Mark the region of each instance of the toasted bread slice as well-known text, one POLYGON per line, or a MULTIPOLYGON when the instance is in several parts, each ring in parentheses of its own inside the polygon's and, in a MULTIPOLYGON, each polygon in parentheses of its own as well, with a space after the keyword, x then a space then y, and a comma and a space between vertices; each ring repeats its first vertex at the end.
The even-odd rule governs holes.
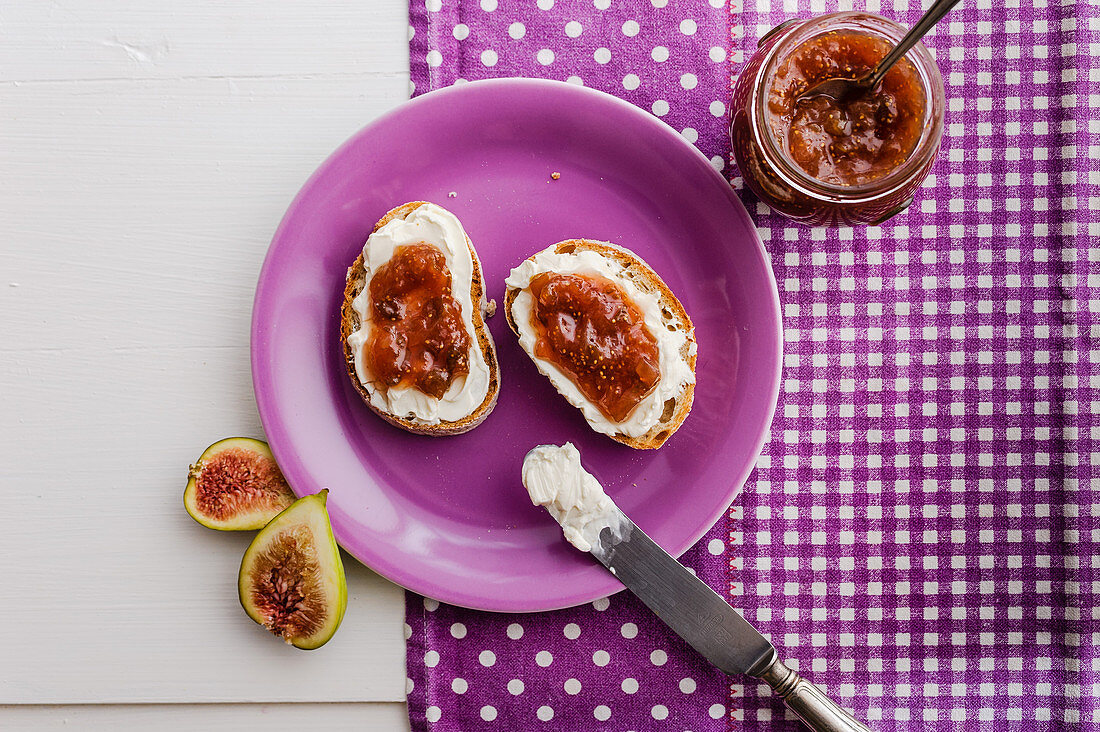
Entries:
MULTIPOLYGON (((685 338, 679 348, 679 356, 692 372, 690 381, 682 384, 680 389, 665 400, 663 409, 657 422, 643 434, 634 436, 618 432, 609 435, 612 439, 637 449, 657 449, 682 425, 690 412, 693 402, 695 382, 696 344, 693 324, 684 307, 666 284, 646 262, 629 250, 608 242, 583 239, 570 239, 554 245, 547 250, 559 254, 579 253, 588 249, 623 267, 618 276, 633 283, 640 291, 656 296, 660 308, 662 325, 668 330, 684 334, 685 338)), ((513 305, 522 288, 508 286, 504 301, 504 310, 509 327, 517 336, 521 336, 513 311, 513 305)), ((544 375, 550 376, 547 363, 528 351, 529 355, 544 375)), ((541 252, 527 258, 533 262, 541 252)), ((591 426, 597 427, 585 414, 591 426)), ((555 383, 555 388, 562 389, 555 383)))
MULTIPOLYGON (((475 249, 467 236, 466 243, 472 257, 473 267, 470 297, 475 337, 489 372, 488 391, 483 401, 470 413, 457 420, 428 423, 417 418, 393 414, 373 403, 370 389, 360 381, 356 369, 355 354, 348 337, 361 328, 361 315, 353 306, 354 299, 369 285, 362 252, 348 270, 341 313, 340 336, 344 346, 346 371, 354 387, 370 409, 390 423, 413 433, 432 436, 447 436, 467 432, 480 424, 491 412, 496 405, 500 384, 499 366, 493 340, 484 320, 495 311, 495 303, 486 301, 482 268, 475 249)), ((415 201, 393 208, 374 225, 372 234, 395 219, 404 219, 427 202, 415 201)))

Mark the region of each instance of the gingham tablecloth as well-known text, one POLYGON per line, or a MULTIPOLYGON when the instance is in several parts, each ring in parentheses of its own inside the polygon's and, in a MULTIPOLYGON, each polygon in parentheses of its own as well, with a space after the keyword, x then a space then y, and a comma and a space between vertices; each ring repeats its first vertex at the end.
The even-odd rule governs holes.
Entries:
MULTIPOLYGON (((782 388, 770 442, 730 514, 683 559, 779 645, 782 655, 877 730, 1060 730, 1099 729, 1100 466, 1100 8, 1092 3, 965 0, 928 39, 944 77, 949 102, 941 155, 912 208, 880 228, 812 229, 790 224, 741 191, 774 265, 783 307, 786 352, 782 388)), ((517 617, 451 608, 410 594, 407 606, 409 705, 413 729, 796 730, 799 726, 761 683, 714 673, 631 597, 621 595, 573 610, 517 617)), ((783 0, 546 0, 412 0, 410 49, 414 94, 472 78, 537 75, 581 83, 619 95, 665 119, 742 187, 725 138, 725 105, 731 80, 764 32, 785 19, 854 7, 848 3, 783 0)), ((921 14, 917 2, 868 0, 855 6, 911 24, 921 14)))

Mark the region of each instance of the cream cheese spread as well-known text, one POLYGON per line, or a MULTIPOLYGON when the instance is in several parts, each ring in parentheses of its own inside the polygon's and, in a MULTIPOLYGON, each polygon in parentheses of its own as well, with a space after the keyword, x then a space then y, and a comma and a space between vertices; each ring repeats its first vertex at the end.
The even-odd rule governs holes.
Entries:
POLYGON ((489 389, 490 375, 473 322, 473 302, 470 294, 475 264, 461 223, 452 213, 435 204, 424 203, 405 217, 392 220, 370 235, 362 250, 367 284, 351 305, 360 317, 360 328, 348 335, 348 343, 354 355, 357 376, 370 395, 372 405, 388 413, 426 425, 457 421, 473 413, 484 401, 489 389), (386 388, 375 381, 363 356, 363 346, 368 341, 372 324, 369 284, 377 270, 389 261, 398 247, 422 242, 435 246, 443 253, 452 279, 452 295, 461 308, 462 320, 470 337, 469 373, 456 377, 443 397, 438 399, 411 387, 386 388))
MULTIPOLYGON (((519 344, 533 359, 537 367, 569 402, 581 410, 593 429, 603 434, 636 437, 644 435, 660 421, 666 402, 679 396, 687 384, 695 383, 695 376, 689 364, 680 352, 688 336, 681 330, 670 331, 663 322, 658 294, 642 291, 633 281, 623 275, 623 265, 594 251, 586 250, 568 253, 556 253, 552 245, 514 268, 505 282, 507 287, 520 290, 511 305, 512 319, 519 331, 519 344), (537 334, 532 323, 533 298, 528 288, 532 280, 538 275, 547 272, 562 274, 597 275, 615 281, 643 314, 646 327, 658 343, 660 378, 652 391, 642 399, 623 422, 610 422, 594 403, 587 399, 569 376, 552 362, 534 356, 537 334)), ((691 353, 695 352, 696 345, 692 340, 691 353)))
POLYGON ((582 467, 578 449, 570 442, 561 446, 541 444, 527 453, 522 466, 522 481, 534 505, 544 506, 560 525, 565 538, 579 550, 587 552, 597 545, 601 531, 606 527, 621 536, 626 524, 625 517, 595 478, 582 467))

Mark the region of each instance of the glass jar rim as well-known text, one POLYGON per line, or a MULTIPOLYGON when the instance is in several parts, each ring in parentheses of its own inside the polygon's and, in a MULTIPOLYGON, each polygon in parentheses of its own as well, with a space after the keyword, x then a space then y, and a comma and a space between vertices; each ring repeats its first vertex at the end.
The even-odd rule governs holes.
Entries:
POLYGON ((875 14, 861 11, 844 11, 818 16, 805 20, 783 36, 769 49, 761 64, 756 90, 752 98, 753 109, 751 116, 763 139, 762 152, 775 171, 791 186, 811 196, 826 196, 833 199, 854 200, 872 199, 889 193, 907 182, 937 154, 942 133, 945 103, 942 79, 935 61, 924 44, 919 42, 903 57, 912 63, 920 78, 927 102, 921 137, 903 164, 882 178, 854 185, 833 184, 814 178, 793 161, 773 135, 764 115, 769 85, 780 59, 808 40, 829 31, 837 29, 837 25, 871 33, 893 43, 899 41, 908 30, 894 21, 875 14))

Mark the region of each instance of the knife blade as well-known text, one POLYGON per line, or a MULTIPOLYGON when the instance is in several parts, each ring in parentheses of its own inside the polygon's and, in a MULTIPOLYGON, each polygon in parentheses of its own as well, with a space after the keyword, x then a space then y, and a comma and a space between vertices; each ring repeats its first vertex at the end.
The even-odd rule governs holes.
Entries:
POLYGON ((719 595, 659 546, 615 506, 616 520, 601 530, 597 541, 592 543, 590 554, 601 563, 673 630, 711 663, 727 674, 747 674, 767 682, 793 712, 816 732, 868 732, 868 728, 830 699, 818 688, 782 663, 774 646, 719 595))

